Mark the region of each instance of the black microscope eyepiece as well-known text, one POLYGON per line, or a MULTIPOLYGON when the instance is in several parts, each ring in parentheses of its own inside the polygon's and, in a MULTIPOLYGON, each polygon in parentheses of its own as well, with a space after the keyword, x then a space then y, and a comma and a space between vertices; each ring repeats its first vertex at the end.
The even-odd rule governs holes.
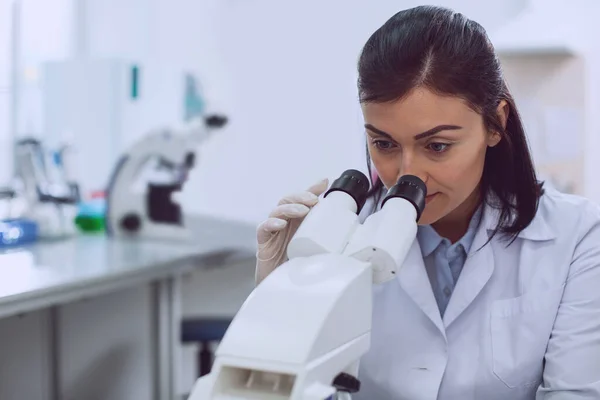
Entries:
POLYGON ((425 184, 419 177, 412 175, 403 175, 394 186, 391 187, 387 193, 382 203, 382 207, 389 199, 397 197, 404 198, 414 205, 417 214, 417 221, 419 220, 425 207, 425 201, 427 194, 427 189, 425 184))
POLYGON ((370 183, 365 174, 360 171, 352 169, 350 169, 343 172, 333 183, 324 195, 325 197, 333 191, 341 191, 346 193, 354 199, 357 205, 357 215, 361 210, 366 202, 366 201, 370 186, 370 183))

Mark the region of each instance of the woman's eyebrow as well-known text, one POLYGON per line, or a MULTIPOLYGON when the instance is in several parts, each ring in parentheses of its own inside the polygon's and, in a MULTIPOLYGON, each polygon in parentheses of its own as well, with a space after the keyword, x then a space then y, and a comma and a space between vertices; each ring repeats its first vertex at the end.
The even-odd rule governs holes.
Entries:
MULTIPOLYGON (((417 141, 434 135, 440 132, 448 130, 459 130, 463 128, 461 126, 453 125, 440 125, 435 127, 424 132, 418 134, 414 136, 414 140, 417 141)), ((371 124, 365 124, 365 128, 381 136, 383 136, 391 140, 394 140, 390 134, 383 131, 375 127, 371 124)))

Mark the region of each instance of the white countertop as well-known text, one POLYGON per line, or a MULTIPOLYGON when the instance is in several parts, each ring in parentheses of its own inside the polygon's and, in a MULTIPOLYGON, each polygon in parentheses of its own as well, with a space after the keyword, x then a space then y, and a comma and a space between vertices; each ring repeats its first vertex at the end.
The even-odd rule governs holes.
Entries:
POLYGON ((0 318, 100 294, 105 292, 162 278, 201 266, 220 265, 255 255, 255 227, 246 223, 216 219, 205 216, 197 216, 190 219, 190 226, 194 233, 192 241, 187 242, 177 241, 109 238, 103 235, 83 235, 55 242, 40 242, 23 248, 0 251, 0 318))

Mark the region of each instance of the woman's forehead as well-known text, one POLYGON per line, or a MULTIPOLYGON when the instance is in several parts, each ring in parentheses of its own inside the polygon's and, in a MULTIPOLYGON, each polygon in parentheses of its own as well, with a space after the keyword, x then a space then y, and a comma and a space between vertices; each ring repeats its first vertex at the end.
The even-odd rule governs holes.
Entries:
POLYGON ((471 109, 464 100, 458 97, 442 96, 423 88, 419 88, 410 92, 402 99, 387 103, 364 103, 362 107, 365 123, 370 124, 390 134, 406 132, 412 134, 422 132, 439 125, 453 125, 468 126, 472 124, 478 124, 481 119, 480 115, 471 109))

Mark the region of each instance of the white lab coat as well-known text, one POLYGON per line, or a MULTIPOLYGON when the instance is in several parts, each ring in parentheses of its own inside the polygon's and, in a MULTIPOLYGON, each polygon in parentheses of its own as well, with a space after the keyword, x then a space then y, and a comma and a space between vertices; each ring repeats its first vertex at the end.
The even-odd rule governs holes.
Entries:
POLYGON ((497 236, 478 252, 497 223, 497 212, 487 207, 465 264, 443 318, 441 318, 424 265, 419 245, 415 241, 396 279, 375 288, 371 348, 361 361, 359 376, 362 386, 360 392, 352 396, 353 400, 481 400, 600 399, 600 207, 585 199, 547 189, 535 218, 509 247, 497 236))

